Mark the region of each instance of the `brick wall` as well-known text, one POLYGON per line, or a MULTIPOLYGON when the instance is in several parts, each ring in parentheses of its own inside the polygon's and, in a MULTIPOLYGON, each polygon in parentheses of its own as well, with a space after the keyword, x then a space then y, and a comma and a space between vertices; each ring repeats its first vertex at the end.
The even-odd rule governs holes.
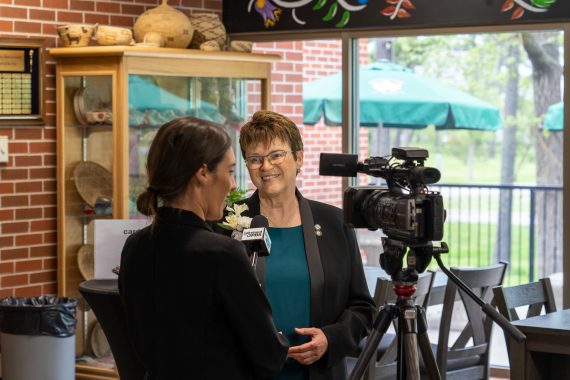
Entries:
MULTIPOLYGON (((55 79, 55 63, 47 54, 44 83, 46 99, 45 105, 47 113, 46 126, 39 128, 22 128, 0 127, 0 136, 8 136, 10 157, 8 164, 0 163, 0 296, 26 296, 56 293, 57 260, 56 203, 55 79)), ((56 26, 68 23, 95 23, 133 28, 137 15, 160 4, 160 0, 105 1, 61 0, 0 0, 0 37, 45 38, 47 48, 58 46, 56 26)), ((221 13, 222 0, 169 0, 168 4, 187 13, 206 10, 221 13)))

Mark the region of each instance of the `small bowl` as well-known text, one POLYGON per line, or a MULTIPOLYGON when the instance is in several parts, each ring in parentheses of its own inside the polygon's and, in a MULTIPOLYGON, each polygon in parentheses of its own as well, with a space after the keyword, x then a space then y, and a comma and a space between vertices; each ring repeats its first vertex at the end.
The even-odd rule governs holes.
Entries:
POLYGON ((104 25, 99 25, 95 34, 96 39, 98 44, 103 45, 130 45, 133 41, 133 36, 131 30, 126 28, 104 25))
POLYGON ((70 24, 57 27, 58 33, 62 41, 63 47, 78 47, 87 46, 92 38, 94 34, 95 29, 95 25, 83 24, 70 24))

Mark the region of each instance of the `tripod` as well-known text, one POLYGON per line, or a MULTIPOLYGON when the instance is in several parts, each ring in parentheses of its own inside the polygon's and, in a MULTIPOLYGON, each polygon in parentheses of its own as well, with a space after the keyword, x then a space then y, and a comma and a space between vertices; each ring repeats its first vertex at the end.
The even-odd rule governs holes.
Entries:
POLYGON ((376 351, 379 343, 393 320, 397 319, 397 379, 420 380, 420 373, 418 351, 418 345, 421 352, 427 374, 431 380, 440 380, 441 376, 435 360, 427 332, 427 326, 424 308, 414 305, 412 298, 419 272, 423 272, 434 256, 442 271, 462 290, 479 305, 486 314, 517 341, 521 342, 526 338, 522 333, 500 314, 496 310, 492 305, 486 303, 480 298, 464 283, 444 266, 439 255, 448 252, 448 246, 443 242, 440 248, 434 247, 429 243, 410 247, 399 241, 383 238, 384 252, 381 256, 381 265, 391 276, 397 298, 396 303, 387 305, 381 309, 373 324, 372 331, 362 352, 350 376, 349 380, 360 380, 376 351), (407 257, 408 267, 403 270, 401 262, 403 255, 408 247, 409 249, 407 257))

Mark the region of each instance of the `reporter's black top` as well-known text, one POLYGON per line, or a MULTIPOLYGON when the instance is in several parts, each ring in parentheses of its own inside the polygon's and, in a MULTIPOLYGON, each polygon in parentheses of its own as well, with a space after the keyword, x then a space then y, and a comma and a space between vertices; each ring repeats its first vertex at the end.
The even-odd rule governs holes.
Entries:
POLYGON ((243 245, 237 241, 214 233, 209 225, 191 212, 162 206, 159 210, 155 224, 139 231, 128 238, 122 251, 119 281, 119 288, 126 314, 130 338, 151 379, 267 379, 279 373, 286 357, 288 346, 286 339, 277 332, 271 318, 271 309, 256 279, 243 245))

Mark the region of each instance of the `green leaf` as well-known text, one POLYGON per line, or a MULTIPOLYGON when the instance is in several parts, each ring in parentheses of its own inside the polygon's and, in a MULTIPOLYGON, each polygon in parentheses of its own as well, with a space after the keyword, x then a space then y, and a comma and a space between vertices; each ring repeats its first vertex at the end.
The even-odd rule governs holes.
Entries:
POLYGON ((314 10, 318 10, 322 8, 326 4, 327 0, 318 0, 316 4, 311 8, 314 10))
POLYGON ((327 13, 323 18, 324 21, 329 21, 333 19, 336 14, 338 8, 338 4, 337 3, 333 3, 329 8, 329 9, 327 13))
POLYGON ((340 21, 335 25, 338 28, 343 28, 348 22, 350 18, 350 12, 346 10, 343 13, 343 14, 340 21))
POLYGON ((248 189, 235 188, 229 192, 226 198, 226 205, 232 207, 235 202, 240 201, 246 198, 247 190, 248 189))

